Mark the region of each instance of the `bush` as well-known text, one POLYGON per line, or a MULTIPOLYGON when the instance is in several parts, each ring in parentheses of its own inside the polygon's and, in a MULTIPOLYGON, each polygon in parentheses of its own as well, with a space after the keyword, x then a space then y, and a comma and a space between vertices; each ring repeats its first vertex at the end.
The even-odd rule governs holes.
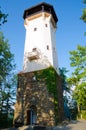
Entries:
POLYGON ((3 113, 0 113, 0 129, 3 128, 5 128, 12 127, 13 123, 13 116, 11 117, 7 117, 7 114, 5 113, 1 114, 3 113))

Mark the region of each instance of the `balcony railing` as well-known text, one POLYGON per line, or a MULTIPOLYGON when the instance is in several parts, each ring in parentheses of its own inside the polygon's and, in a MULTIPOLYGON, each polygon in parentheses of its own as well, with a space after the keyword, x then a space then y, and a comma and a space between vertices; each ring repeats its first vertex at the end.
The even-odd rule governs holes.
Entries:
POLYGON ((30 61, 39 59, 40 57, 40 53, 36 48, 31 51, 33 52, 28 52, 28 58, 30 61))

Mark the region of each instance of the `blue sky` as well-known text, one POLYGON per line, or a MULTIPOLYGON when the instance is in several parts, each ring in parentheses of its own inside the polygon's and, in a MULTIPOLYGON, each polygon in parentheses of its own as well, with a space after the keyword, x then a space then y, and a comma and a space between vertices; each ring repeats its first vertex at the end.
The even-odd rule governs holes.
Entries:
POLYGON ((9 40, 9 45, 10 43, 12 53, 15 55, 15 62, 17 66, 16 68, 17 72, 21 71, 23 67, 23 56, 24 52, 25 34, 25 30, 24 25, 23 14, 24 10, 30 7, 42 2, 46 2, 53 5, 53 6, 58 18, 57 28, 56 35, 56 40, 58 56, 58 60, 59 66, 60 68, 65 67, 69 70, 69 75, 72 71, 70 64, 69 56, 70 58, 69 51, 75 50, 78 44, 86 46, 86 36, 85 38, 84 33, 86 30, 86 25, 81 19, 80 21, 80 17, 82 13, 82 9, 85 8, 86 4, 83 4, 83 0, 43 0, 45 1, 39 0, 0 0, 0 4, 1 8, 4 13, 8 13, 8 22, 4 25, 1 28, 1 30, 4 34, 5 38, 9 40))

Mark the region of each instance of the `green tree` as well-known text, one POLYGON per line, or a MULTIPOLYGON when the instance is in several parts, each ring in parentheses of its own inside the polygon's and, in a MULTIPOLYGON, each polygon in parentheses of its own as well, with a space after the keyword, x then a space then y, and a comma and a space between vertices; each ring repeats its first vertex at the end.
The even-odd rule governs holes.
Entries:
MULTIPOLYGON (((86 23, 86 9, 85 7, 82 11, 82 14, 80 18, 82 20, 84 20, 82 21, 86 23)), ((86 4, 86 0, 82 1, 85 3, 83 4, 86 4)), ((85 34, 86 36, 86 31, 85 34)))
POLYGON ((64 100, 64 115, 65 115, 65 118, 68 118, 68 119, 73 119, 74 116, 71 116, 71 115, 74 115, 73 112, 72 112, 73 110, 76 110, 74 109, 75 106, 73 104, 72 96, 71 96, 71 89, 70 89, 70 85, 68 84, 68 82, 67 82, 67 72, 69 71, 65 68, 64 67, 62 69, 61 68, 59 69, 60 75, 62 77, 62 87, 63 87, 63 100, 64 100), (70 105, 71 103, 72 105, 70 105), (72 110, 72 111, 71 110, 72 110))
POLYGON ((63 95, 63 99, 66 104, 68 104, 68 100, 69 100, 68 96, 70 92, 70 89, 67 83, 67 76, 66 75, 68 71, 67 69, 63 67, 64 68, 59 68, 59 72, 61 77, 62 77, 62 81, 63 95))
MULTIPOLYGON (((15 97, 16 87, 15 88, 17 81, 17 77, 14 72, 15 67, 14 60, 14 56, 11 52, 10 49, 10 45, 8 44, 8 40, 5 39, 3 34, 4 33, 0 32, 0 128, 9 127, 13 124, 13 106, 15 101, 15 97), (5 126, 4 124, 5 122, 5 126)), ((1 9, 1 6, 0 8, 0 26, 2 26, 6 21, 7 23, 7 18, 8 14, 3 13, 1 9)))
POLYGON ((86 0, 83 0, 84 3, 86 3, 86 0))
POLYGON ((1 6, 0 9, 0 26, 6 22, 7 22, 7 18, 8 14, 3 13, 1 9, 1 6))
POLYGON ((8 40, 5 40, 4 35, 3 37, 3 33, 0 32, 0 127, 7 127, 5 126, 7 125, 9 124, 8 122, 9 118, 9 114, 12 113, 13 113, 13 109, 12 107, 14 103, 15 99, 14 100, 15 96, 15 90, 16 90, 15 86, 16 80, 14 72, 15 66, 14 60, 14 56, 11 52, 10 49, 10 45, 8 44, 8 40), (8 123, 4 125, 4 123, 3 125, 4 121, 5 119, 5 123, 8 123))
POLYGON ((70 90, 69 86, 68 88, 67 80, 67 76, 66 75, 68 71, 67 69, 63 67, 64 68, 59 68, 59 72, 61 77, 62 77, 63 85, 62 83, 63 87, 63 90, 67 91, 68 93, 70 90))
POLYGON ((86 109, 86 46, 82 46, 78 45, 76 50, 72 51, 70 51, 70 59, 71 63, 70 64, 72 68, 73 66, 74 70, 71 76, 68 80, 68 81, 71 85, 75 87, 73 94, 74 98, 77 102, 78 106, 78 111, 83 110, 81 109, 86 109))
POLYGON ((81 18, 86 24, 86 8, 84 8, 82 14, 81 18))

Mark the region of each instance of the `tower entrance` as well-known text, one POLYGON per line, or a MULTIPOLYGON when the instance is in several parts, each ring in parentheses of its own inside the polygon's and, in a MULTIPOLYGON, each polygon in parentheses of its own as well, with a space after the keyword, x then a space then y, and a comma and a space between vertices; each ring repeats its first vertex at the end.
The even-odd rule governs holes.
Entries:
POLYGON ((27 109, 27 124, 29 125, 36 124, 36 116, 37 118, 36 106, 32 105, 28 111, 27 109))

